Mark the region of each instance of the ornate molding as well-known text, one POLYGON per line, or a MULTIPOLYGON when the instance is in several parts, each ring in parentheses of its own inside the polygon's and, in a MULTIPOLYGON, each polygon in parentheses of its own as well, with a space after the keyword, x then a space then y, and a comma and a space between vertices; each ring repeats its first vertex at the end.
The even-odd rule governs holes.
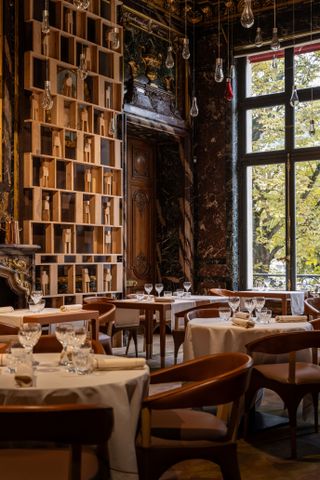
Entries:
POLYGON ((30 259, 27 257, 0 256, 0 276, 5 278, 8 282, 9 286, 13 291, 19 295, 24 294, 29 296, 32 285, 32 268, 30 264, 30 259))
POLYGON ((142 279, 146 277, 149 273, 150 269, 150 265, 145 255, 141 253, 135 258, 135 260, 133 266, 133 271, 136 277, 142 279))

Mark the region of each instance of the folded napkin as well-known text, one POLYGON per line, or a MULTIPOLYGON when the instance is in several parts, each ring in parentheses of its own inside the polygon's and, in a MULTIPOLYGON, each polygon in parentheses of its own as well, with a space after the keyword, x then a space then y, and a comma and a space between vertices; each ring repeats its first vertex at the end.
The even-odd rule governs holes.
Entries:
POLYGON ((0 355, 0 366, 6 366, 7 364, 7 355, 9 354, 3 353, 1 354, 0 355))
POLYGON ((233 318, 246 319, 250 320, 250 313, 242 312, 236 312, 233 318))
POLYGON ((254 321, 250 320, 251 319, 246 319, 234 317, 232 317, 232 324, 243 328, 253 328, 255 325, 254 321))
POLYGON ((72 304, 70 305, 66 305, 60 306, 60 310, 64 312, 67 311, 78 310, 82 310, 82 304, 72 304))
POLYGON ((279 315, 275 317, 275 320, 278 322, 288 323, 291 322, 304 322, 308 320, 308 317, 304 315, 279 315))
POLYGON ((14 311, 14 308, 11 306, 6 306, 4 307, 0 307, 0 313, 8 313, 14 311))
POLYGON ((175 301, 175 299, 170 297, 155 297, 154 300, 155 302, 166 303, 174 303, 175 301))
POLYGON ((99 370, 126 370, 139 369, 143 369, 146 364, 146 360, 143 358, 132 358, 112 356, 104 356, 102 357, 97 357, 93 358, 93 368, 99 370))
POLYGON ((31 375, 25 374, 15 374, 15 376, 14 378, 17 386, 20 387, 31 387, 33 384, 33 378, 31 375))

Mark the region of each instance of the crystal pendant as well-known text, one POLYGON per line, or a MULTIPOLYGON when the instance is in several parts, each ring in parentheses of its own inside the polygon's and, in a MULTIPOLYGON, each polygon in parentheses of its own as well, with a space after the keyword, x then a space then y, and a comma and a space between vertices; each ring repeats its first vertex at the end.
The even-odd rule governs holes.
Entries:
POLYGON ((311 119, 309 125, 309 133, 311 136, 315 135, 316 132, 315 127, 315 123, 313 119, 311 119))
POLYGON ((292 92, 290 100, 290 104, 293 108, 298 106, 299 104, 299 99, 296 87, 297 86, 293 85, 292 92))
POLYGON ((280 49, 280 42, 278 36, 278 31, 277 27, 274 27, 272 31, 272 35, 271 44, 270 46, 273 51, 276 51, 280 49))
POLYGON ((116 27, 112 29, 110 33, 110 45, 111 49, 115 50, 119 49, 120 45, 120 33, 119 28, 116 27))
POLYGON ((222 58, 216 58, 216 63, 214 75, 214 78, 217 83, 221 83, 222 82, 224 78, 223 67, 223 62, 222 58))
POLYGON ((224 98, 228 101, 232 101, 234 96, 233 91, 232 85, 231 78, 227 77, 226 82, 226 86, 224 98))
POLYGON ((190 116, 193 117, 197 117, 199 113, 199 110, 197 102, 197 97, 195 96, 192 97, 192 102, 190 112, 190 116))
POLYGON ((171 44, 168 48, 167 52, 167 56, 165 62, 165 64, 166 68, 170 69, 174 67, 174 61, 172 53, 173 50, 171 44))
POLYGON ((245 1, 243 10, 242 12, 240 22, 241 20, 241 25, 245 28, 251 28, 254 23, 254 17, 251 5, 251 0, 243 0, 245 1))
POLYGON ((41 107, 45 110, 51 110, 51 109, 53 106, 53 101, 50 90, 50 81, 48 80, 46 80, 44 86, 44 90, 43 94, 41 98, 41 103, 40 101, 41 107))
POLYGON ((228 74, 229 73, 228 77, 232 79, 236 78, 235 77, 235 65, 233 64, 231 64, 229 70, 228 74))
POLYGON ((263 42, 261 28, 259 27, 257 27, 255 41, 255 46, 258 48, 262 46, 263 42))
POLYGON ((87 10, 90 4, 90 0, 73 0, 73 4, 77 7, 78 10, 83 11, 87 10))
POLYGON ((45 9, 42 13, 42 19, 41 30, 43 34, 47 34, 50 32, 49 17, 49 11, 45 9))
POLYGON ((81 79, 83 80, 87 78, 88 74, 88 70, 87 66, 86 57, 84 53, 81 53, 80 56, 80 60, 78 69, 78 73, 81 79))
POLYGON ((183 38, 183 42, 182 57, 184 60, 188 60, 190 57, 189 43, 189 39, 187 38, 183 38))

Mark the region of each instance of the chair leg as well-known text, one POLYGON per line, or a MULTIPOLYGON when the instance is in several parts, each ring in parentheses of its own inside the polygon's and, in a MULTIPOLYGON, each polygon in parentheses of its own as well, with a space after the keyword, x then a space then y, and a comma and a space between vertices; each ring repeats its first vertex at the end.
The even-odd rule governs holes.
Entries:
POLYGON ((138 356, 138 346, 137 333, 137 329, 134 329, 132 332, 132 337, 134 342, 135 348, 135 354, 137 358, 138 356))
POLYGON ((132 335, 132 331, 130 328, 127 341, 127 345, 125 355, 129 354, 128 353, 129 348, 132 336, 134 335, 132 335))
POLYGON ((238 461, 237 452, 237 448, 236 444, 233 444, 223 452, 219 459, 219 463, 223 479, 224 480, 241 480, 241 475, 238 461))
POLYGON ((318 392, 314 392, 313 394, 312 392, 313 402, 314 416, 314 420, 315 432, 318 433, 318 397, 318 392))

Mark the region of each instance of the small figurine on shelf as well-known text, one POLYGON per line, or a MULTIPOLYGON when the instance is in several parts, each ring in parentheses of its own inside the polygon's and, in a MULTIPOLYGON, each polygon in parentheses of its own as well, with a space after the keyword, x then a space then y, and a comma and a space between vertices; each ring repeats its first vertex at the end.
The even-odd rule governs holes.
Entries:
POLYGON ((105 194, 109 195, 113 195, 112 194, 113 173, 111 172, 105 172, 104 175, 104 186, 105 194))
POLYGON ((87 68, 89 71, 92 70, 92 64, 91 49, 88 45, 85 49, 85 56, 87 68))
POLYGON ((42 270, 41 272, 40 279, 41 289, 44 295, 48 295, 49 293, 49 278, 48 274, 46 270, 42 270))
POLYGON ((43 187, 49 187, 49 163, 45 160, 43 160, 40 167, 40 186, 43 187))
POLYGON ((111 245, 112 243, 111 230, 107 230, 105 233, 105 241, 106 251, 107 253, 111 253, 111 245))
POLYGON ((91 223, 90 206, 90 201, 86 200, 83 205, 83 222, 86 223, 91 223))
POLYGON ((53 143, 52 141, 53 152, 53 156, 60 157, 62 156, 61 145, 61 141, 59 132, 55 130, 54 129, 52 133, 53 137, 53 143))
POLYGON ((45 195, 42 206, 42 220, 46 221, 50 221, 50 197, 49 195, 45 195))
POLYGON ((105 90, 105 107, 107 108, 111 108, 111 87, 112 86, 108 85, 105 90))
POLYGON ((88 132, 89 130, 88 120, 89 118, 88 111, 87 107, 83 106, 85 107, 81 108, 80 117, 80 123, 81 121, 80 127, 82 130, 88 132))
POLYGON ((49 44, 50 36, 49 34, 46 34, 42 35, 41 49, 41 53, 45 56, 48 57, 49 55, 49 44))
POLYGON ((114 136, 116 132, 116 120, 114 116, 112 116, 109 123, 109 136, 114 136))
POLYGON ((88 137, 85 137, 84 144, 84 162, 86 162, 90 163, 91 161, 91 147, 92 139, 88 137))
POLYGON ((73 32, 73 13, 71 10, 67 10, 65 16, 65 28, 66 32, 72 34, 73 32))
POLYGON ((106 292, 111 291, 112 291, 112 279, 111 268, 107 268, 104 273, 104 289, 106 292))
POLYGON ((85 294, 86 293, 90 292, 90 279, 89 272, 87 268, 83 268, 82 271, 82 290, 85 294))
POLYGON ((70 254, 71 252, 71 230, 70 228, 67 228, 63 229, 63 236, 62 234, 63 239, 63 243, 64 253, 66 254, 70 254))
POLYGON ((73 81, 72 76, 70 72, 66 72, 63 82, 63 94, 66 96, 72 96, 73 88, 73 81))
POLYGON ((109 225, 111 222, 111 202, 109 201, 107 201, 104 211, 104 220, 105 224, 109 225))
POLYGON ((91 192, 92 190, 92 173, 91 168, 87 168, 85 172, 85 191, 87 192, 91 192))
POLYGON ((31 96, 31 116, 33 120, 38 121, 39 119, 39 104, 38 97, 37 95, 33 93, 31 96))
POLYGON ((98 122, 98 131, 100 135, 105 136, 106 134, 105 122, 105 118, 103 112, 100 112, 99 114, 97 124, 98 122))

